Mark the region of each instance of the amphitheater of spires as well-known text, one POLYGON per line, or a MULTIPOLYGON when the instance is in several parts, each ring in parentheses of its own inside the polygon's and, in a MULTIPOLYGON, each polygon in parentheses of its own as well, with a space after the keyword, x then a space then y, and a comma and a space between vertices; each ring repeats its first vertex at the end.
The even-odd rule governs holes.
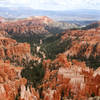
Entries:
MULTIPOLYGON (((9 22, 5 23, 1 23, 0 26, 0 100, 95 100, 93 99, 99 100, 100 98, 100 46, 100 28, 97 28, 85 30, 67 30, 63 32, 61 38, 61 42, 69 38, 70 38, 72 42, 70 48, 64 52, 57 55, 57 56, 54 60, 48 59, 43 59, 42 66, 45 70, 45 73, 42 82, 37 88, 37 89, 31 85, 27 85, 28 80, 24 77, 21 76, 21 71, 25 68, 21 66, 23 59, 26 61, 34 60, 38 60, 42 59, 38 57, 38 58, 34 57, 31 53, 31 48, 30 44, 26 43, 20 43, 13 39, 11 37, 12 34, 23 34, 28 31, 26 30, 31 31, 38 30, 43 32, 44 30, 43 26, 36 28, 25 26, 17 22, 16 23, 16 24, 9 22), (90 59, 92 55, 92 60, 96 60, 97 56, 98 58, 98 67, 94 68, 92 67, 94 66, 87 65, 86 61, 79 60, 80 57, 86 59, 90 59), (12 27, 9 27, 9 23, 10 23, 12 27), (74 59, 67 59, 69 58, 73 57, 72 58, 74 59), (41 92, 40 94, 40 90, 41 88, 41 92)), ((47 19, 43 18, 47 21, 48 23, 47 19)), ((30 18, 27 20, 31 20, 30 18)), ((26 19, 25 22, 26 24, 26 19)))

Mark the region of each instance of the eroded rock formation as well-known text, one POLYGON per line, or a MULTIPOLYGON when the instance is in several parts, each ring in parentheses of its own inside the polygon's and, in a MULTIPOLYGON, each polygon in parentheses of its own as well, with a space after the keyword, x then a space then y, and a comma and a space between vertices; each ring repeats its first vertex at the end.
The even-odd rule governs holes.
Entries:
MULTIPOLYGON (((21 71, 22 71, 24 67, 19 67, 18 64, 21 64, 25 59, 28 63, 28 60, 38 60, 39 63, 40 58, 37 59, 31 55, 30 45, 27 43, 19 43, 15 40, 10 38, 8 34, 14 34, 19 35, 23 34, 28 35, 25 33, 29 32, 28 36, 29 35, 34 33, 34 30, 37 34, 37 31, 43 32, 47 32, 47 30, 45 30, 43 25, 48 23, 52 23, 52 20, 48 20, 48 18, 46 17, 37 17, 33 20, 34 19, 30 17, 30 18, 14 22, 6 23, 1 24, 0 39, 0 100, 52 100, 90 100, 94 98, 99 98, 100 94, 100 65, 99 67, 100 61, 100 28, 93 29, 87 30, 68 30, 65 32, 63 34, 61 42, 70 38, 72 43, 68 50, 61 54, 57 55, 56 59, 52 60, 48 59, 49 60, 44 60, 45 58, 44 56, 42 67, 45 69, 45 74, 41 83, 41 84, 38 85, 36 89, 29 85, 29 83, 27 86, 27 80, 28 82, 30 81, 21 76, 21 71), (99 62, 98 63, 98 67, 97 65, 93 65, 98 69, 96 69, 91 68, 91 64, 87 66, 87 62, 85 61, 90 61, 90 60, 94 61, 93 63, 93 64, 97 64, 95 61, 99 62), (41 21, 45 20, 45 22, 44 23, 41 21), (17 65, 16 67, 13 65, 17 65), (35 24, 38 23, 37 25, 35 24)), ((31 71, 34 66, 31 61, 30 67, 31 71)), ((40 46, 37 46, 37 52, 41 51, 40 50, 40 46)), ((35 70, 37 71, 36 75, 39 76, 38 72, 39 72, 36 68, 35 70)))
POLYGON ((30 45, 26 43, 17 43, 16 40, 10 39, 12 38, 0 37, 0 59, 7 60, 9 60, 13 63, 21 63, 24 58, 24 60, 27 59, 29 60, 33 58, 32 57, 30 50, 30 45))
POLYGON ((72 60, 72 62, 71 62, 67 60, 65 55, 59 55, 58 58, 53 61, 48 60, 43 63, 46 70, 44 79, 43 84, 39 87, 43 87, 43 93, 44 99, 42 100, 61 100, 62 98, 65 100, 69 99, 72 100, 77 100, 75 99, 82 100, 88 100, 88 98, 94 95, 95 96, 100 96, 99 90, 100 88, 99 80, 100 76, 100 68, 94 71, 94 70, 86 66, 85 62, 80 62, 76 60, 72 60), (64 99, 65 97, 66 99, 64 99))
POLYGON ((39 95, 37 91, 35 91, 35 89, 31 87, 27 87, 26 89, 27 80, 24 78, 22 78, 20 74, 22 69, 24 68, 20 67, 16 67, 12 65, 7 61, 4 62, 3 60, 0 60, 0 100, 39 100, 39 95))
POLYGON ((71 38, 72 40, 72 44, 70 49, 65 52, 66 56, 70 57, 71 58, 78 59, 82 61, 88 61, 90 62, 89 66, 96 67, 96 66, 99 67, 100 65, 99 63, 100 59, 100 48, 99 50, 100 46, 100 28, 95 28, 97 29, 83 30, 70 30, 66 31, 62 37, 62 40, 67 40, 65 39, 71 38))

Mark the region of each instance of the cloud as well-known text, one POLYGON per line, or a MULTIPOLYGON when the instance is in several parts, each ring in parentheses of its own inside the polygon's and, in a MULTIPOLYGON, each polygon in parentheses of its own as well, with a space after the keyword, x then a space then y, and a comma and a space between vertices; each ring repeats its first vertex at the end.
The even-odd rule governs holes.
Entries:
POLYGON ((100 11, 100 0, 0 0, 0 6, 1 6, 5 7, 3 6, 16 7, 20 7, 18 6, 25 7, 31 7, 35 9, 39 9, 52 10, 64 10, 79 9, 99 9, 100 11))

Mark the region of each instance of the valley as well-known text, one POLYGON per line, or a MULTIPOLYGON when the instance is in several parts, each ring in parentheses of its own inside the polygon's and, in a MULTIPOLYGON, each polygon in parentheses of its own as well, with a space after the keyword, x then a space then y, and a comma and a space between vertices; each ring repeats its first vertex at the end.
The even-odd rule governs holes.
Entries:
POLYGON ((27 18, 17 19, 11 19, 9 20, 3 17, 0 17, 0 100, 99 100, 100 98, 100 22, 96 21, 92 23, 90 22, 84 26, 80 24, 74 23, 69 23, 60 21, 56 21, 46 16, 32 16, 27 18))

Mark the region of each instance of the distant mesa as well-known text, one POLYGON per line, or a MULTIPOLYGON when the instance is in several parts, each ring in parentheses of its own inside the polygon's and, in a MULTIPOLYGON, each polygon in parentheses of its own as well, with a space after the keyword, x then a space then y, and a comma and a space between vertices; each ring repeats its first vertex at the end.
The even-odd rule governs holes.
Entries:
POLYGON ((35 18, 46 24, 53 23, 55 21, 46 16, 34 16, 32 17, 28 17, 27 19, 31 20, 35 18))

